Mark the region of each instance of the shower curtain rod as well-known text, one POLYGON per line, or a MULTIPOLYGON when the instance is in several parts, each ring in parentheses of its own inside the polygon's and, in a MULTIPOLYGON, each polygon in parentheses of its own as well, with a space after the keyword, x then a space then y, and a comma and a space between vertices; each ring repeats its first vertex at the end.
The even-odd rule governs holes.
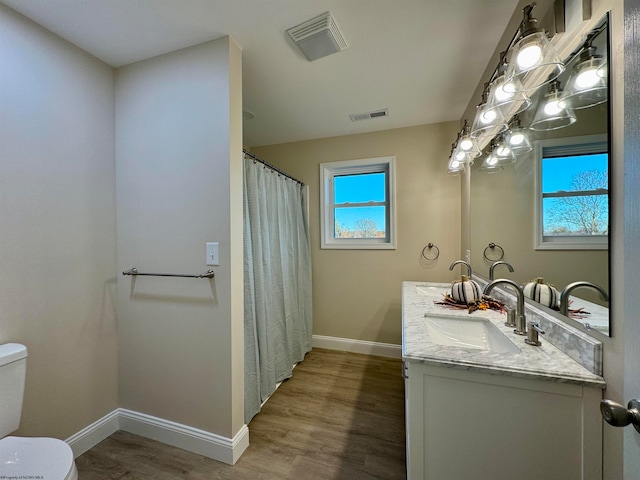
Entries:
POLYGON ((252 154, 246 150, 243 149, 243 153, 251 158, 255 161, 260 163, 274 171, 300 184, 302 186, 306 185, 303 182, 293 177, 285 172, 263 160, 252 154))

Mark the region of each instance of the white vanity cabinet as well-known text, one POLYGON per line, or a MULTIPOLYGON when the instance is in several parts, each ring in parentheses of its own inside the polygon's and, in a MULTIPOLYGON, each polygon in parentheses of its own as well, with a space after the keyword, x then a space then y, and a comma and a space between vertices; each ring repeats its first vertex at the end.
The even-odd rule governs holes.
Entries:
POLYGON ((434 365, 414 360, 405 360, 406 392, 407 480, 602 480, 602 421, 599 412, 599 403, 602 397, 601 386, 564 383, 434 365))

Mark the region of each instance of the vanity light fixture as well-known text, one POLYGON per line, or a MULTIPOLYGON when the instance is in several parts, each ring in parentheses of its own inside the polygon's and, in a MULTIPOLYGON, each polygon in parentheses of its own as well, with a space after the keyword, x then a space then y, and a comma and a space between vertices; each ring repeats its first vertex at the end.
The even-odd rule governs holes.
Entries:
POLYGON ((452 146, 448 162, 447 168, 445 172, 446 175, 458 175, 466 171, 465 161, 460 159, 456 158, 456 142, 452 146))
POLYGON ((561 61, 550 42, 544 29, 537 28, 537 20, 530 15, 536 3, 532 3, 523 9, 523 19, 519 27, 515 43, 509 50, 508 57, 509 66, 506 75, 505 88, 512 89, 520 88, 525 91, 530 91, 548 83, 558 77, 565 69, 564 63, 561 61), (520 86, 515 82, 520 81, 520 86))
POLYGON ((498 133, 506 129, 504 117, 500 109, 489 109, 487 106, 488 83, 486 83, 481 102, 477 107, 476 115, 470 132, 470 136, 476 139, 487 136, 492 137, 498 133))
POLYGON ((481 172, 491 174, 503 170, 503 166, 500 163, 498 157, 494 154, 492 149, 489 153, 485 158, 482 165, 479 170, 481 172))
POLYGON ((506 52, 500 53, 500 62, 495 73, 496 77, 491 83, 488 97, 487 110, 500 109, 506 119, 525 110, 531 105, 532 101, 524 91, 519 79, 515 77, 507 81, 506 73, 508 69, 508 64, 506 60, 506 52))
POLYGON ((465 118, 463 129, 459 132, 454 153, 455 160, 463 161, 472 165, 474 159, 481 155, 481 151, 478 146, 476 140, 470 134, 471 130, 467 120, 465 118))
POLYGON ((559 81, 553 80, 549 86, 548 90, 540 102, 530 126, 530 130, 541 131, 545 131, 554 130, 568 126, 576 122, 576 116, 572 109, 562 97, 562 92, 559 81))
POLYGON ((580 54, 578 62, 575 66, 567 83, 563 96, 563 100, 567 102, 574 109, 579 109, 586 108, 606 102, 608 98, 607 75, 607 62, 605 57, 596 54, 596 48, 591 44, 596 34, 588 37, 583 50, 580 54))
POLYGON ((500 165, 505 165, 513 163, 517 160, 511 148, 508 143, 504 139, 502 135, 494 142, 492 142, 492 150, 490 155, 494 155, 500 165))
POLYGON ((516 156, 531 151, 532 147, 527 129, 521 126, 520 120, 518 115, 515 115, 509 124, 508 130, 503 134, 506 142, 516 156))

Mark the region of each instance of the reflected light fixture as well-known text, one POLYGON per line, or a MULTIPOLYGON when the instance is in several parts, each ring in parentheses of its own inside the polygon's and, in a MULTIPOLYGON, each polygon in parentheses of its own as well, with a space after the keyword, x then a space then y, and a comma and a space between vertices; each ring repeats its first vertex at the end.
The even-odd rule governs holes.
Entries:
POLYGON ((596 54, 596 47, 592 46, 594 36, 590 36, 584 46, 584 50, 581 53, 578 62, 575 66, 567 83, 563 96, 563 100, 567 102, 574 109, 579 109, 586 108, 606 102, 608 98, 607 73, 607 60, 602 56, 596 54))
POLYGON ((494 156, 497 161, 500 165, 505 165, 513 163, 517 160, 512 150, 508 144, 507 144, 501 135, 492 145, 492 150, 490 156, 494 156))
POLYGON ((459 132, 454 153, 455 160, 463 161, 469 164, 473 164, 474 159, 481 155, 481 152, 475 139, 470 134, 471 130, 467 120, 465 118, 463 129, 459 132))
POLYGON ((508 68, 508 64, 506 61, 506 52, 500 53, 500 62, 496 71, 496 78, 491 82, 487 104, 487 110, 500 108, 505 118, 510 117, 525 110, 530 106, 532 102, 528 95, 524 92, 519 79, 515 77, 508 81, 506 75, 508 68))
POLYGON ((545 131, 554 130, 568 126, 576 122, 576 116, 572 109, 562 97, 562 92, 559 81, 553 80, 549 86, 548 90, 540 102, 530 126, 530 130, 541 131, 545 131))
POLYGON ((493 136, 507 128, 506 127, 504 117, 500 109, 487 109, 487 97, 489 84, 485 84, 485 88, 482 95, 482 101, 477 107, 476 115, 470 132, 470 136, 476 139, 487 136, 493 136))
POLYGON ((485 158, 482 165, 479 170, 484 173, 495 173, 503 169, 503 167, 500 163, 498 157, 494 154, 492 149, 489 153, 485 158))
POLYGON ((458 175, 466 171, 465 161, 461 159, 456 158, 456 152, 457 148, 455 142, 452 146, 445 174, 448 175, 458 175))
POLYGON ((565 69, 564 63, 559 58, 548 38, 544 29, 537 28, 537 20, 530 15, 536 3, 532 3, 523 9, 523 19, 520 25, 516 42, 509 51, 505 88, 514 90, 518 88, 527 91, 535 89, 557 78, 565 69), (519 87, 515 80, 520 82, 519 87))
POLYGON ((506 142, 516 156, 523 153, 526 153, 532 150, 532 147, 527 129, 521 126, 520 120, 518 115, 515 115, 509 124, 508 130, 503 134, 506 142))

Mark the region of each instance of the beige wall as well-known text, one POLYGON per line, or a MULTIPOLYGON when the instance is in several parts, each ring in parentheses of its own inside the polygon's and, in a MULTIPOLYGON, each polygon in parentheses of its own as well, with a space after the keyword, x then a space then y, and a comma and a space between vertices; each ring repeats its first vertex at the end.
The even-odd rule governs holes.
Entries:
POLYGON ((243 424, 242 195, 241 95, 241 51, 231 38, 225 38, 164 55, 118 69, 116 79, 116 151, 118 227, 118 273, 135 266, 141 271, 196 274, 206 271, 205 242, 220 242, 220 265, 213 280, 151 277, 118 277, 118 297, 120 364, 120 406, 129 409, 205 430, 228 438, 234 436, 243 424))
POLYGON ((313 267, 313 310, 314 334, 327 336, 396 344, 401 344, 401 284, 402 280, 451 281, 459 272, 452 273, 448 269, 451 262, 458 259, 460 247, 460 178, 444 176, 451 140, 455 135, 457 122, 440 124, 428 125, 270 146, 252 148, 251 152, 306 183, 310 190, 310 225, 313 267), (320 250, 319 199, 319 164, 325 162, 385 156, 396 156, 397 250, 320 250), (421 251, 429 241, 440 247, 440 259, 430 266, 421 260, 421 251))
POLYGON ((18 435, 68 437, 118 407, 116 320, 115 315, 115 212, 114 125, 114 90, 112 69, 96 59, 0 4, 0 66, 0 278, 0 343, 15 342, 26 344, 29 352, 23 416, 18 435))

